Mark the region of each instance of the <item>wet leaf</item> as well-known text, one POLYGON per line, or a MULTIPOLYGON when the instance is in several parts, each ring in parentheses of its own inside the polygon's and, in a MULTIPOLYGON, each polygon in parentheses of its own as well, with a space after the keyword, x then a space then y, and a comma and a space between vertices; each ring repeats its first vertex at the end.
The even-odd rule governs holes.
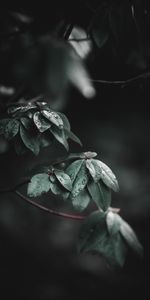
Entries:
POLYGON ((94 166, 96 172, 95 179, 93 176, 93 178, 95 181, 99 181, 101 179, 106 185, 106 186, 110 188, 116 192, 119 190, 119 186, 116 177, 110 168, 105 164, 99 160, 95 159, 91 159, 92 163, 94 166))
POLYGON ((56 177, 62 186, 69 191, 71 191, 72 187, 72 183, 70 177, 64 172, 60 170, 56 170, 55 168, 54 173, 56 176, 56 177))
POLYGON ((113 236, 110 236, 107 229, 106 222, 106 216, 104 213, 100 212, 94 212, 87 218, 86 219, 81 227, 79 238, 79 251, 82 252, 88 252, 100 254, 111 266, 115 268, 122 267, 125 261, 126 256, 127 252, 127 247, 124 241, 119 232, 113 236))
POLYGON ((36 197, 40 196, 44 193, 46 193, 50 190, 51 186, 50 180, 49 179, 49 175, 44 173, 42 173, 34 175, 31 179, 31 181, 28 185, 28 187, 27 192, 28 196, 32 197, 36 197))
POLYGON ((9 106, 8 111, 7 109, 8 114, 14 114, 18 112, 22 113, 26 112, 31 109, 35 109, 36 107, 36 105, 32 103, 28 102, 27 104, 25 103, 26 104, 21 104, 13 105, 9 106))
POLYGON ((79 172, 81 167, 84 162, 84 160, 82 159, 78 160, 77 160, 72 163, 67 167, 66 172, 69 176, 71 178, 72 184, 73 184, 79 172))
POLYGON ((23 142, 26 147, 36 155, 38 155, 39 151, 39 142, 37 136, 34 135, 36 134, 32 134, 27 131, 23 126, 20 126, 20 135, 23 142))
POLYGON ((45 118, 49 120, 52 123, 61 129, 63 128, 63 121, 61 117, 56 112, 48 110, 42 110, 41 112, 45 118))
POLYGON ((37 128, 40 132, 44 132, 45 131, 51 127, 51 123, 49 122, 43 117, 42 116, 40 112, 35 112, 33 118, 35 124, 37 128))
POLYGON ((86 209, 89 204, 91 200, 90 196, 88 192, 89 191, 85 189, 81 191, 76 197, 72 197, 70 198, 72 202, 73 207, 77 210, 81 212, 82 211, 86 209))
POLYGON ((105 186, 102 182, 100 183, 95 183, 95 182, 91 180, 92 181, 88 182, 87 186, 89 193, 91 196, 93 200, 97 205, 100 208, 105 211, 107 210, 110 205, 111 201, 111 193, 110 189, 105 186))
MULTIPOLYGON (((80 164, 82 165, 78 164, 74 164, 73 167, 75 166, 75 170, 74 170, 75 172, 74 173, 76 174, 74 180, 72 182, 72 186, 71 197, 73 197, 73 198, 77 196, 86 186, 88 181, 88 177, 85 164, 85 163, 84 159, 83 162, 80 164), (80 165, 80 168, 79 166, 80 165)), ((67 174, 69 175, 68 171, 67 174)), ((71 175, 70 178, 72 179, 71 175)))

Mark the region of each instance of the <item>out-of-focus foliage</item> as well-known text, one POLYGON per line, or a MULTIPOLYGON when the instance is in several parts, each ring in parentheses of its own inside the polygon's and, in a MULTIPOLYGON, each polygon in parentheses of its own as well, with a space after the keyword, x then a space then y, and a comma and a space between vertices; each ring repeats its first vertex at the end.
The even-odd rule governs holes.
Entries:
POLYGON ((7 117, 0 120, 0 134, 3 134, 8 141, 13 140, 16 151, 18 154, 22 154, 28 150, 32 151, 36 155, 38 155, 41 147, 47 146, 51 144, 54 138, 65 147, 68 152, 69 146, 67 139, 69 138, 73 140, 81 145, 79 138, 71 132, 70 124, 67 118, 64 114, 55 112, 52 110, 46 102, 36 102, 32 103, 28 102, 29 103, 16 104, 10 105, 7 110, 7 117))

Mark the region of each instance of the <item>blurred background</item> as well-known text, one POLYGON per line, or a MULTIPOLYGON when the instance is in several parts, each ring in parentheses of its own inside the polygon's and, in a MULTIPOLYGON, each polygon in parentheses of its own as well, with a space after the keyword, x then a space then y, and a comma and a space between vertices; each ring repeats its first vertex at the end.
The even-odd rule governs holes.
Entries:
MULTIPOLYGON (((131 36, 128 40, 128 49, 117 48, 122 55, 114 57, 107 42, 100 50, 91 39, 89 44, 75 46, 76 51, 84 57, 86 68, 80 61, 74 78, 84 74, 96 80, 101 79, 107 82, 93 82, 89 80, 85 81, 80 85, 73 83, 64 67, 68 63, 62 64, 62 78, 55 74, 56 86, 55 89, 53 76, 56 64, 52 69, 52 82, 48 91, 42 82, 39 92, 35 83, 19 93, 19 97, 27 99, 40 93, 49 101, 51 106, 65 113, 71 124, 73 132, 83 141, 83 149, 70 142, 70 152, 93 151, 98 152, 98 158, 110 166, 118 178, 120 189, 119 194, 113 194, 113 207, 121 207, 121 216, 132 226, 144 247, 144 258, 141 262, 130 252, 124 267, 121 271, 113 272, 101 257, 95 255, 77 254, 76 245, 81 221, 68 220, 49 215, 27 204, 12 193, 0 194, 0 295, 1 299, 28 299, 46 300, 75 299, 95 299, 115 297, 117 299, 128 298, 138 296, 145 299, 150 290, 150 260, 149 256, 150 250, 149 234, 150 218, 150 122, 149 114, 150 80, 147 76, 126 84, 126 80, 147 72, 149 67, 149 56, 148 45, 142 51, 130 42, 131 36), (89 94, 84 92, 87 87, 97 91, 94 97, 90 99, 89 94), (69 81, 68 87, 66 90, 66 81, 59 87, 63 77, 69 81), (109 81, 123 80, 122 84, 106 83, 109 81), (42 90, 46 90, 45 95, 42 90)), ((25 6, 19 10, 15 7, 3 10, 1 14, 1 69, 0 73, 1 83, 0 95, 2 105, 16 91, 28 75, 24 70, 26 63, 26 43, 23 43, 27 37, 23 35, 15 37, 10 40, 3 39, 2 32, 6 33, 16 25, 14 18, 10 18, 10 10, 24 14, 36 20, 32 29, 32 38, 36 36, 43 52, 47 40, 40 42, 39 27, 44 37, 49 18, 46 13, 46 9, 42 10, 25 6), (22 71, 18 68, 24 63, 22 71), (6 86, 7 93, 3 93, 6 86)), ((65 155, 65 151, 62 146, 56 143, 51 147, 42 149, 38 158, 31 153, 18 157, 13 148, 9 148, 5 140, 0 135, 0 188, 10 188, 23 177, 31 173, 33 167, 37 164, 50 164, 56 157, 65 155)), ((46 206, 54 209, 74 213, 71 205, 65 203, 60 199, 49 194, 35 200, 46 206)), ((81 1, 80 14, 78 9, 72 9, 71 18, 85 31, 88 21, 91 17, 91 10, 85 10, 85 22, 82 17, 85 7, 85 1, 81 1)), ((53 30, 53 24, 61 21, 62 16, 70 13, 70 7, 65 4, 60 6, 60 11, 54 5, 53 18, 49 29, 53 30)), ((51 62, 55 51, 57 61, 56 48, 61 48, 62 62, 67 51, 64 46, 56 47, 56 43, 50 42, 51 50, 51 62)), ((71 38, 77 37, 84 38, 84 32, 78 29, 71 38)), ((97 6, 97 1, 92 2, 88 1, 88 6, 94 10, 97 6)), ((65 61, 69 60, 72 67, 72 58, 66 56, 65 61)), ((19 189, 26 194, 26 186, 19 189)), ((56 69, 60 71, 60 62, 56 69)), ((119 7, 118 14, 120 15, 122 11, 119 7)), ((140 5, 140 0, 134 3, 140 5)), ((85 213, 91 212, 89 208, 85 213)), ((143 5, 148 5, 145 0, 143 5)), ((147 19, 149 21, 149 10, 147 19)), ((122 39, 119 44, 121 48, 122 39)), ((116 17, 117 22, 120 17, 116 17)), ((118 5, 118 1, 114 2, 118 5)))

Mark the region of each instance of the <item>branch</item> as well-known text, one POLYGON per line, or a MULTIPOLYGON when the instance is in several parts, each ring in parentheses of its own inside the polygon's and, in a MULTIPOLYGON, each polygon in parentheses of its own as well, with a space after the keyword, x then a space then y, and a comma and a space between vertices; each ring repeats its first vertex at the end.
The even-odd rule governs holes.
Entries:
POLYGON ((40 209, 41 210, 46 212, 57 216, 62 217, 69 219, 79 220, 83 220, 87 217, 83 216, 75 215, 59 212, 48 208, 42 205, 37 203, 25 196, 17 190, 13 192, 25 201, 31 205, 35 207, 40 209))
POLYGON ((149 71, 147 72, 146 72, 137 76, 130 78, 126 80, 114 81, 105 80, 101 80, 89 79, 91 81, 97 83, 103 84, 108 86, 112 86, 113 85, 118 86, 118 85, 122 87, 122 88, 129 85, 133 83, 137 83, 138 82, 142 79, 145 79, 150 77, 150 71, 149 71))
MULTIPOLYGON (((30 181, 28 177, 27 179, 21 182, 14 187, 10 189, 11 188, 4 189, 0 189, 0 193, 14 192, 14 193, 25 201, 29 204, 37 208, 50 214, 54 215, 68 219, 75 220, 84 220, 87 216, 75 215, 61 212, 57 211, 54 210, 46 207, 40 204, 35 202, 26 196, 24 195, 19 191, 16 189, 27 183, 30 181)), ((108 210, 113 212, 115 213, 119 213, 120 211, 120 209, 118 208, 109 207, 109 209, 108 210)))

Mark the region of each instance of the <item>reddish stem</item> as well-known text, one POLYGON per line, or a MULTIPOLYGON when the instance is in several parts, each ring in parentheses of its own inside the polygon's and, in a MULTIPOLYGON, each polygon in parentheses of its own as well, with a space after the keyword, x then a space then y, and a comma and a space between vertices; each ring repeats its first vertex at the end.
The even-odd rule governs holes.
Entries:
POLYGON ((60 217, 61 217, 74 220, 84 220, 86 217, 85 216, 75 215, 65 213, 56 211, 52 209, 50 209, 38 203, 37 203, 25 196, 17 190, 13 192, 15 192, 15 194, 16 194, 28 203, 33 206, 38 208, 43 211, 47 212, 51 214, 56 215, 60 217))

